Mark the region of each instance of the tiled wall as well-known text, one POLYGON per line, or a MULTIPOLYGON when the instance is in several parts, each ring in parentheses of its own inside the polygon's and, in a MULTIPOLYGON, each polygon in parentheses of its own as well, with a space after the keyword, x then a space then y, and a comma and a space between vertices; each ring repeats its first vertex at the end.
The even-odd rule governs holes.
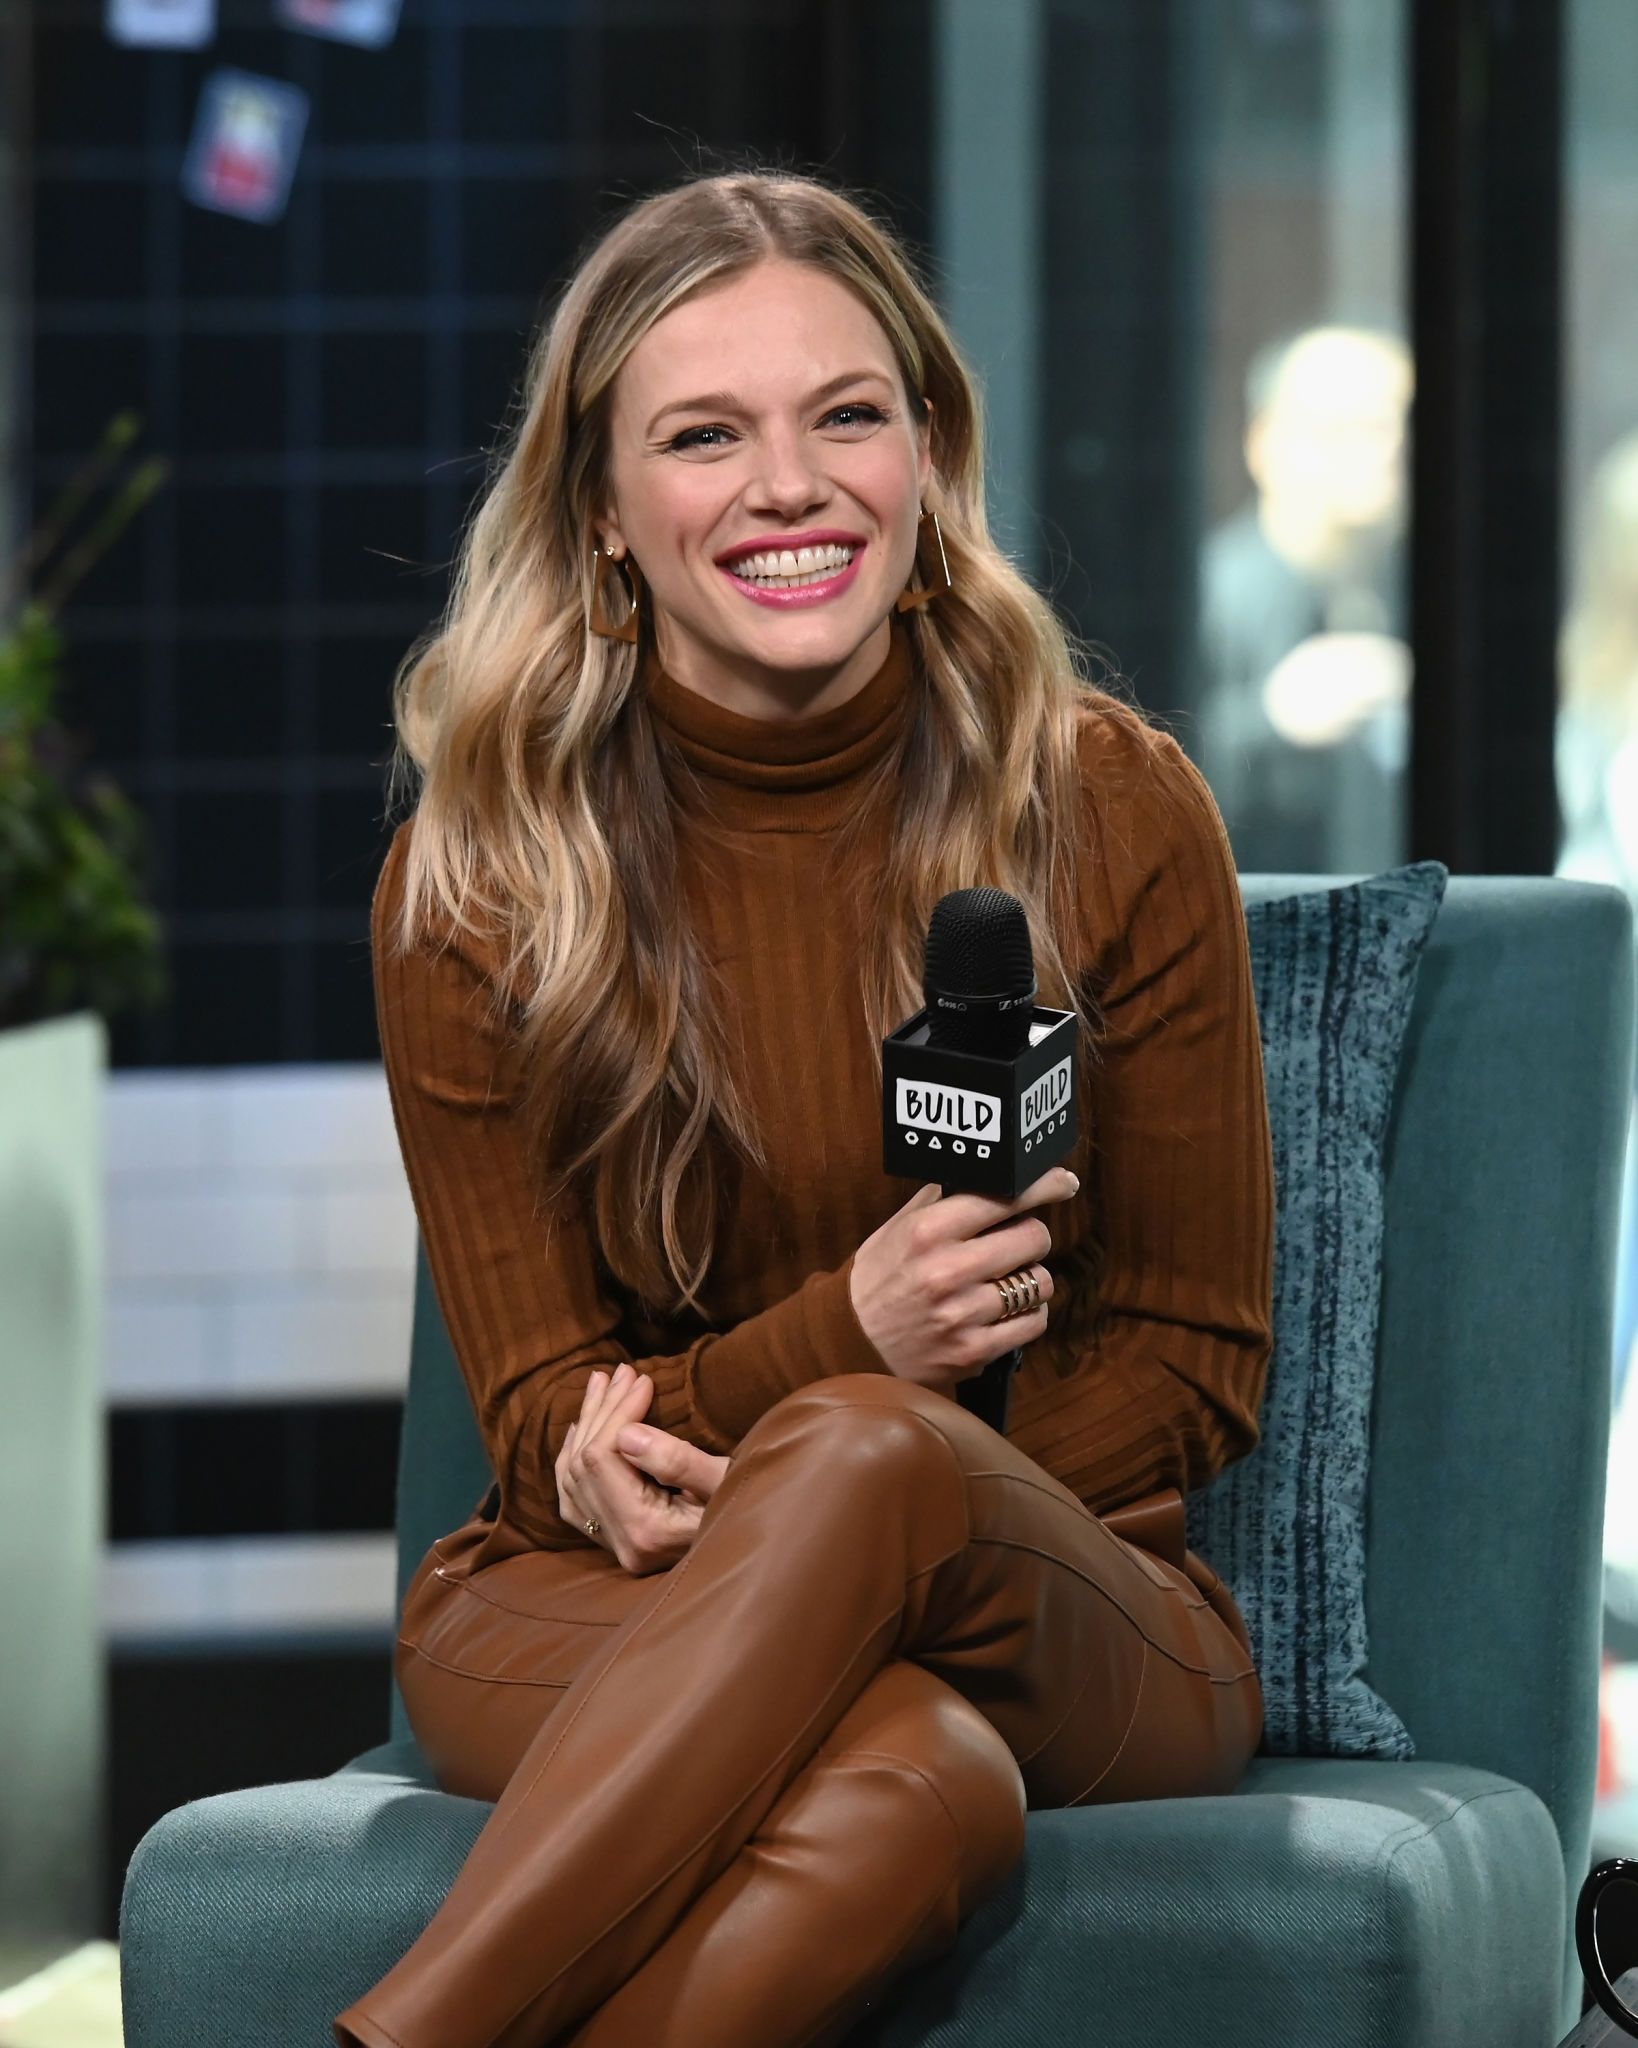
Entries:
POLYGON ((417 1228, 379 1065, 119 1072, 110 1076, 106 1133, 106 1350, 111 1504, 104 1610, 111 1638, 337 1627, 388 1630, 392 1616, 391 1461, 408 1365, 417 1228))
POLYGON ((251 1067, 186 1072, 124 1071, 110 1076, 107 1167, 108 1393, 113 1402, 402 1395, 407 1367, 416 1225, 381 1068, 362 1065, 251 1067))

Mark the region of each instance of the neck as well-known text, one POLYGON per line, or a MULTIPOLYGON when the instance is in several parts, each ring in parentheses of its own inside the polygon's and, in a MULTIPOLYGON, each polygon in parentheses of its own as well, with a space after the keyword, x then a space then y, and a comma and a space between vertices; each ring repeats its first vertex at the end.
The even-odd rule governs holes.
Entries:
POLYGON ((840 666, 773 668, 749 658, 723 658, 691 641, 679 644, 679 636, 666 630, 664 620, 655 622, 658 663, 675 682, 712 705, 744 717, 780 724, 826 713, 851 700, 881 668, 890 650, 892 624, 890 617, 883 620, 840 666))

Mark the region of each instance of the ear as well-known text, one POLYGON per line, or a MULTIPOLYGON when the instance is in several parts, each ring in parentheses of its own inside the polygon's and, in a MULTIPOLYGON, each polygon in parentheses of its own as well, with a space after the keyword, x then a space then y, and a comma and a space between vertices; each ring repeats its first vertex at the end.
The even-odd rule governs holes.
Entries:
POLYGON ((617 516, 611 507, 606 507, 600 515, 594 518, 594 534, 598 542, 616 562, 621 560, 628 551, 626 542, 617 516))
POLYGON ((917 431, 920 445, 918 455, 918 485, 921 492, 925 492, 931 473, 931 425, 933 406, 931 399, 923 398, 923 418, 918 422, 917 431))

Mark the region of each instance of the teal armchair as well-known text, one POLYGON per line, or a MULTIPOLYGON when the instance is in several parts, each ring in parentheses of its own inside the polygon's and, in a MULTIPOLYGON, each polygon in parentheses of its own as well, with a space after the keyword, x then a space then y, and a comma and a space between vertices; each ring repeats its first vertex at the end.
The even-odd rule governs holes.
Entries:
MULTIPOLYGON (((1257 1757, 1234 1795, 1031 1813, 1025 1856, 1004 1887, 974 1912, 950 1955, 895 1984, 854 2032, 859 2048, 1075 2041, 1122 2048, 1193 2039, 1241 2048, 1322 2041, 1334 2048, 1549 2048, 1580 2010, 1569 1913, 1587 1864, 1595 1762, 1602 1531, 1618 1193, 1634 1054, 1633 913, 1617 890, 1553 879, 1452 877, 1423 959, 1388 1138, 1385 1262, 1366 1559, 1372 1682, 1405 1718, 1419 1749, 1411 1763, 1257 1757)), ((329 2048, 329 2019, 385 1972, 433 1914, 490 1808, 437 1791, 393 1690, 388 1740, 323 1779, 216 1795, 171 1812, 144 1836, 126 1874, 121 1933, 127 2048, 329 2048)), ((398 1511, 399 1590, 431 1541, 469 1514, 489 1476, 424 1263, 419 1274, 398 1511)), ((1353 878, 1253 875, 1241 878, 1247 902, 1353 878)))

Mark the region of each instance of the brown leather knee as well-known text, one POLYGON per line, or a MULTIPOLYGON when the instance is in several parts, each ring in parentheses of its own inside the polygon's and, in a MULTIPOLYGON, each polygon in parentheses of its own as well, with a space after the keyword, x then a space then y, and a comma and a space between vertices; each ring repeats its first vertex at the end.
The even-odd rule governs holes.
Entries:
POLYGON ((822 1460, 828 1489, 848 1485, 867 1511, 873 1499, 887 1500, 893 1492, 917 1484, 948 1490, 955 1500, 961 1485, 958 1459, 939 1425, 943 1410, 966 1416, 955 1403, 917 1384, 885 1375, 854 1373, 811 1382, 788 1393, 753 1424, 733 1453, 736 1462, 761 1444, 792 1435, 824 1441, 822 1460))
POLYGON ((961 1845, 960 1912, 963 1917, 1003 1882, 1024 1852, 1027 1797, 1021 1773, 1004 1740, 983 1714, 945 1681, 910 1660, 896 1659, 877 1674, 819 1748, 822 1755, 877 1753, 919 1774, 953 1820, 961 1845))

